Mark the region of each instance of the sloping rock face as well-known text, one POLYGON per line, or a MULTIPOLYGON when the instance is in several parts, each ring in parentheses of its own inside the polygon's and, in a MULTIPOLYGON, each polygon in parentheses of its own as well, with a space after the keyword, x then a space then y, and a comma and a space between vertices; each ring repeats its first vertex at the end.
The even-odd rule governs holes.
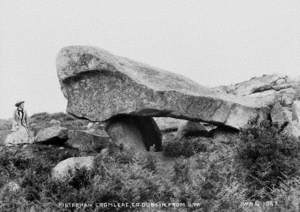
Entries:
POLYGON ((113 55, 106 51, 98 48, 83 46, 72 46, 61 49, 57 57, 57 66, 58 76, 64 96, 68 99, 67 112, 79 117, 85 118, 94 121, 104 121, 116 115, 125 114, 156 117, 155 116, 178 118, 197 121, 201 121, 238 128, 244 127, 249 120, 257 118, 266 113, 260 105, 248 99, 242 97, 238 98, 233 98, 229 95, 220 94, 214 90, 201 86, 194 82, 180 75, 172 73, 121 57, 113 55))

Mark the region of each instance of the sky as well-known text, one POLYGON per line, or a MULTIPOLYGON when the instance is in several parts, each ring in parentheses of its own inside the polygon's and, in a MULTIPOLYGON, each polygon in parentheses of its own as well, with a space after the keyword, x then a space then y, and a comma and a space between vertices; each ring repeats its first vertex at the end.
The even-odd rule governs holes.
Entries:
POLYGON ((12 116, 15 102, 19 100, 25 100, 25 106, 30 115, 39 112, 55 112, 66 111, 66 101, 61 92, 57 76, 55 63, 56 55, 62 47, 70 45, 89 45, 101 47, 117 55, 123 56, 177 73, 184 75, 205 86, 214 86, 235 83, 264 74, 281 73, 293 76, 298 76, 300 64, 300 0, 153 0, 61 0, 57 1, 45 0, 0 0, 0 118, 8 118, 12 116))

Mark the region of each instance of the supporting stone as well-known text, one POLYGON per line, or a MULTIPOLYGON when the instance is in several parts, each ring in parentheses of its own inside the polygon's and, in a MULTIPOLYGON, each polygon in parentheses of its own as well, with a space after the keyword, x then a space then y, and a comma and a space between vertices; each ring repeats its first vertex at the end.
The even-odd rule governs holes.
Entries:
POLYGON ((109 136, 111 137, 112 141, 119 145, 123 145, 126 148, 132 148, 136 149, 140 151, 150 150, 150 147, 154 145, 156 151, 160 151, 162 148, 162 136, 160 132, 158 127, 152 117, 133 116, 127 115, 122 115, 111 118, 106 124, 106 130, 109 136))

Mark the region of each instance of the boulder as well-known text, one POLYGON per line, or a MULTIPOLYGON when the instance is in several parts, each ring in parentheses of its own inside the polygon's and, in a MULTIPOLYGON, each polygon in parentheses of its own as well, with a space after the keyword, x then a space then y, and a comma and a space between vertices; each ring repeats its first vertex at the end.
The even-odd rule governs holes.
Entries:
POLYGON ((61 127, 57 125, 55 125, 50 127, 49 127, 39 130, 36 135, 35 141, 37 142, 61 144, 65 143, 68 137, 68 132, 67 128, 61 127))
POLYGON ((8 134, 5 137, 4 145, 16 145, 21 144, 32 143, 34 142, 34 138, 31 131, 22 126, 18 126, 18 127, 13 130, 15 131, 12 131, 8 134))
POLYGON ((55 126, 60 126, 61 124, 61 122, 60 121, 55 119, 51 119, 49 123, 50 125, 55 126))
POLYGON ((94 151, 98 152, 102 149, 108 146, 110 142, 110 138, 104 130, 102 135, 96 134, 81 130, 69 130, 68 133, 68 139, 66 143, 68 145, 81 151, 94 151))
POLYGON ((14 181, 10 181, 8 182, 2 186, 1 190, 0 191, 0 192, 5 191, 11 192, 10 193, 19 191, 21 188, 21 186, 19 185, 20 184, 14 181))
POLYGON ((288 115, 287 112, 289 111, 285 111, 285 109, 281 106, 279 102, 276 102, 271 111, 271 119, 272 123, 276 124, 280 127, 285 126, 289 121, 288 115))
POLYGON ((286 127, 284 128, 284 132, 289 134, 290 135, 296 136, 295 137, 300 139, 300 123, 296 122, 290 122, 292 123, 288 123, 286 127))
POLYGON ((75 169, 87 168, 85 169, 89 170, 93 168, 94 158, 94 156, 88 156, 84 157, 72 157, 64 160, 58 163, 52 170, 52 177, 55 179, 62 180, 67 178, 71 175, 77 170, 75 169))
POLYGON ((126 114, 142 116, 159 117, 170 117, 189 120, 206 122, 238 128, 246 126, 249 120, 257 118, 261 115, 261 109, 262 105, 250 99, 243 97, 232 97, 232 95, 220 94, 213 89, 206 88, 180 75, 156 68, 122 57, 116 56, 106 51, 99 48, 84 46, 72 46, 61 49, 57 57, 57 68, 59 81, 64 95, 68 99, 67 112, 76 116, 88 119, 91 121, 105 121, 119 114, 126 114))
POLYGON ((133 148, 143 152, 147 149, 149 151, 151 146, 155 146, 155 150, 160 151, 162 147, 162 136, 160 132, 158 127, 152 117, 145 117, 122 115, 124 116, 118 116, 111 119, 107 122, 106 126, 106 130, 109 135, 114 143, 118 145, 122 145, 125 148, 133 148))
POLYGON ((300 112, 300 101, 298 100, 297 100, 293 102, 292 109, 292 121, 294 121, 298 123, 299 123, 299 120, 300 116, 299 118, 300 112))

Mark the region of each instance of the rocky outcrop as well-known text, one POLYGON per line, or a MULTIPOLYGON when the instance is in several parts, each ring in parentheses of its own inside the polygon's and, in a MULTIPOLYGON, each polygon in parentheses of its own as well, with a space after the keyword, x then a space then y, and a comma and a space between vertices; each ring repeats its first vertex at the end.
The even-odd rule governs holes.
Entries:
POLYGON ((213 90, 202 86, 180 75, 156 68, 125 58, 113 55, 106 51, 98 48, 82 46, 71 46, 62 49, 57 56, 57 67, 58 75, 62 90, 64 95, 68 101, 67 112, 79 117, 88 119, 92 121, 104 121, 114 116, 121 114, 127 114, 141 116, 154 116, 169 117, 206 122, 238 128, 244 127, 249 120, 257 118, 266 112, 262 110, 260 105, 246 98, 233 98, 229 95, 219 94, 213 90))
POLYGON ((298 108, 300 108, 298 104, 300 97, 300 83, 299 79, 294 79, 289 77, 285 75, 278 75, 275 74, 271 75, 264 75, 260 77, 255 77, 247 81, 242 82, 232 85, 226 86, 222 86, 214 88, 215 91, 221 94, 232 95, 238 98, 242 96, 243 97, 251 98, 255 102, 260 102, 261 105, 265 105, 271 109, 267 118, 274 124, 278 125, 281 129, 296 137, 300 136, 300 130, 299 115, 298 108))
POLYGON ((62 180, 67 178, 71 175, 77 170, 75 169, 80 169, 84 168, 88 170, 89 170, 93 168, 94 160, 94 156, 87 156, 85 157, 72 157, 64 160, 58 163, 52 170, 52 177, 55 179, 62 180))
POLYGON ((266 95, 271 94, 275 92, 284 90, 290 88, 292 88, 292 81, 294 81, 287 76, 283 75, 272 74, 274 75, 263 75, 260 77, 254 77, 249 80, 235 84, 227 86, 220 86, 215 88, 218 92, 222 92, 239 96, 260 95, 266 95))

